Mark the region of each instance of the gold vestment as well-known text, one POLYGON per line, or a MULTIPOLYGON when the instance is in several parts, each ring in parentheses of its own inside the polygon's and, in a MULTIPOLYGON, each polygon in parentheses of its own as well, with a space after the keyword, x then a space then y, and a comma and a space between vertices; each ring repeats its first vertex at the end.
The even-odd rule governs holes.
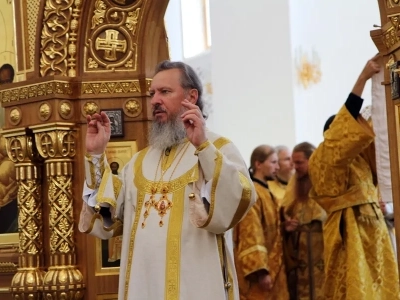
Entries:
POLYGON ((344 105, 324 135, 324 140, 310 158, 309 167, 309 172, 313 187, 309 195, 315 199, 328 214, 323 230, 324 237, 325 285, 325 299, 372 300, 399 299, 399 283, 397 266, 384 219, 378 204, 376 183, 374 173, 375 168, 373 156, 369 150, 373 149, 374 134, 369 124, 360 116, 355 120, 344 105))
POLYGON ((257 300, 261 299, 280 300, 288 300, 289 296, 287 288, 286 274, 283 261, 282 244, 281 223, 279 213, 279 205, 272 195, 267 187, 255 181, 254 184, 257 194, 257 199, 256 203, 249 211, 249 212, 234 229, 234 252, 236 268, 239 284, 240 300, 257 300), (256 271, 264 270, 268 271, 272 279, 273 287, 271 291, 265 292, 259 288, 257 276, 254 276, 256 271))
POLYGON ((297 299, 324 300, 323 286, 324 280, 324 267, 323 254, 324 250, 322 228, 323 223, 326 218, 326 213, 317 202, 310 198, 302 199, 297 199, 295 191, 297 179, 294 175, 289 182, 288 187, 282 205, 284 209, 285 218, 298 219, 299 225, 294 232, 285 232, 283 241, 285 252, 285 258, 288 280, 288 285, 291 296, 291 299, 297 299))

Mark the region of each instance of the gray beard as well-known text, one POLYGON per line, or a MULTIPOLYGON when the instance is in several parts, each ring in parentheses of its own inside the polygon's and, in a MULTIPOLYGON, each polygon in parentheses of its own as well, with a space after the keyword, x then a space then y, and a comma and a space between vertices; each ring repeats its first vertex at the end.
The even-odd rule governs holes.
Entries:
POLYGON ((185 139, 186 135, 186 131, 183 123, 178 116, 174 116, 170 119, 168 119, 166 123, 164 123, 154 120, 150 129, 149 134, 149 142, 150 146, 160 150, 165 150, 165 149, 179 144, 185 139))

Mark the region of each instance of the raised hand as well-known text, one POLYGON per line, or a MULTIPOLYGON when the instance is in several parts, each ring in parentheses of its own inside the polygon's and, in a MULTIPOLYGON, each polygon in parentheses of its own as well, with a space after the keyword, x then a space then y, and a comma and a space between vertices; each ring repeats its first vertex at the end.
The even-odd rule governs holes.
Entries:
POLYGON ((86 144, 86 152, 90 154, 102 154, 105 150, 111 134, 110 120, 109 119, 105 112, 101 112, 101 114, 96 113, 91 116, 86 117, 87 121, 86 144))
POLYGON ((381 57, 379 54, 377 54, 367 62, 361 74, 359 75, 365 80, 367 80, 371 78, 374 74, 379 73, 381 69, 381 65, 380 61, 381 57))
POLYGON ((365 66, 358 78, 353 88, 352 93, 360 97, 361 97, 367 81, 375 74, 380 72, 382 63, 380 54, 376 54, 372 59, 368 60, 368 61, 365 66))
POLYGON ((205 132, 206 130, 205 121, 203 117, 202 113, 197 105, 193 104, 185 99, 182 103, 183 107, 187 109, 181 116, 183 122, 186 129, 186 133, 189 140, 196 148, 198 147, 207 140, 205 132))

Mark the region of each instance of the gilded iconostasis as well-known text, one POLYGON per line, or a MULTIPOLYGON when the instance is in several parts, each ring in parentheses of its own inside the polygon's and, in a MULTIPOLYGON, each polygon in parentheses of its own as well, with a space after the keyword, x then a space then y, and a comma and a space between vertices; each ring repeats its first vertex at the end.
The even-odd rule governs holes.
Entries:
MULTIPOLYGON (((13 8, 12 0, 0 0, 0 60, 0 83, 7 80, 10 76, 10 69, 4 66, 11 65, 15 70, 15 65, 16 61, 15 56, 14 35, 14 31, 13 8)), ((0 127, 4 126, 4 109, 0 107, 0 127)))

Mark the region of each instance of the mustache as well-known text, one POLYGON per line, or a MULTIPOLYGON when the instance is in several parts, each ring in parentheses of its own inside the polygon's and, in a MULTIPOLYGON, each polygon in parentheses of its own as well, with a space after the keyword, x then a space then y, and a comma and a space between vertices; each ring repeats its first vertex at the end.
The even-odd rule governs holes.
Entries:
POLYGON ((161 108, 161 104, 157 104, 153 107, 153 111, 152 113, 154 117, 156 115, 154 114, 161 113, 166 113, 166 111, 162 106, 161 108))

